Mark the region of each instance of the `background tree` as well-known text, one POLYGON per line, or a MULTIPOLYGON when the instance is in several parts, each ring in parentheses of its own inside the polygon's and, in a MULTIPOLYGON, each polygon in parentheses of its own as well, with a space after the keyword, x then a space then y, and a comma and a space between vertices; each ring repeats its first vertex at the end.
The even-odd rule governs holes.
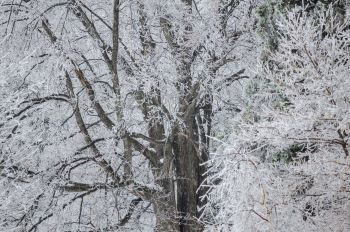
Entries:
POLYGON ((349 84, 349 15, 343 2, 310 4, 298 5, 290 5, 286 8, 281 7, 278 0, 273 6, 268 1, 255 11, 263 17, 260 26, 264 26, 267 21, 273 22, 273 26, 266 29, 276 31, 273 39, 269 38, 265 40, 267 45, 262 51, 261 76, 245 86, 247 107, 233 120, 234 129, 228 144, 222 146, 212 160, 212 169, 218 173, 210 178, 211 182, 222 180, 212 191, 206 213, 214 216, 216 221, 208 230, 240 231, 349 231, 349 139, 348 102, 349 84))

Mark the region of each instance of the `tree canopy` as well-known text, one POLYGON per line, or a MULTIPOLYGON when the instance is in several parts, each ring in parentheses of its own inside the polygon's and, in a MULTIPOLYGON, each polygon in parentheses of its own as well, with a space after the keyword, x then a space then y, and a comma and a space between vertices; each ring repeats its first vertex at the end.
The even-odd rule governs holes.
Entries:
POLYGON ((73 0, 3 0, 0 6, 0 231, 316 231, 350 231, 350 176, 349 144, 350 126, 349 109, 350 7, 347 1, 213 0, 115 0, 111 1, 73 0))

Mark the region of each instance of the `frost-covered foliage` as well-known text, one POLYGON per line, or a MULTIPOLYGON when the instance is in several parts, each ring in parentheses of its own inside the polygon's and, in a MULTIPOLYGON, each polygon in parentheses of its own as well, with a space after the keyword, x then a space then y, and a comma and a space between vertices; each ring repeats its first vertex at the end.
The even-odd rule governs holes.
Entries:
POLYGON ((349 113, 349 16, 343 0, 331 4, 327 1, 231 0, 68 0, 2 0, 0 7, 0 231, 202 231, 205 227, 209 231, 349 231, 349 161, 348 142, 350 118, 349 113))
POLYGON ((232 114, 242 111, 243 105, 235 105, 242 91, 241 84, 253 74, 248 70, 250 58, 256 56, 256 42, 250 38, 256 22, 250 18, 257 1, 205 0, 198 1, 184 0, 68 0, 2 0, 0 4, 0 217, 0 231, 153 231, 157 226, 159 231, 184 231, 186 227, 199 231, 204 225, 199 223, 196 217, 201 213, 199 209, 204 203, 198 200, 202 190, 197 191, 207 168, 199 164, 208 160, 209 152, 216 144, 210 142, 210 135, 214 134, 226 139, 228 129, 223 125, 232 114))
POLYGON ((209 231, 350 231, 350 167, 349 146, 350 124, 350 47, 349 12, 340 14, 334 5, 326 5, 319 4, 312 11, 302 7, 295 7, 285 12, 280 12, 275 20, 278 31, 278 45, 272 50, 264 51, 259 77, 246 86, 246 108, 230 122, 233 132, 227 143, 221 146, 211 161, 213 190, 209 195, 209 203, 206 209, 207 215, 215 218, 214 223, 208 227, 209 231))

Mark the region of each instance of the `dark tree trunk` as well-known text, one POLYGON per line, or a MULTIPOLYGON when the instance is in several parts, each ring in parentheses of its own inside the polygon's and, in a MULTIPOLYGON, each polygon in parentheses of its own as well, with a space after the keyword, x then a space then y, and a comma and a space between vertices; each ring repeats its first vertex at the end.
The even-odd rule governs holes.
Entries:
MULTIPOLYGON (((200 185, 204 178, 202 174, 206 172, 206 168, 200 164, 207 159, 208 151, 208 141, 206 136, 210 129, 204 130, 199 128, 202 121, 211 128, 211 122, 207 115, 202 120, 198 108, 198 94, 199 84, 194 83, 191 75, 192 57, 193 49, 187 45, 179 45, 177 36, 174 32, 174 25, 166 18, 160 18, 160 23, 164 35, 172 54, 176 61, 177 71, 178 77, 176 85, 179 97, 178 102, 178 110, 176 118, 171 126, 170 133, 165 144, 150 144, 157 155, 156 162, 153 172, 157 184, 162 187, 162 192, 158 194, 151 200, 154 207, 156 218, 156 231, 179 231, 183 232, 202 231, 204 227, 195 219, 199 216, 198 207, 200 204, 199 197, 202 191, 197 192, 200 185)), ((153 140, 160 141, 165 139, 165 126, 162 120, 155 121, 151 118, 157 118, 147 106, 155 106, 162 107, 160 90, 155 87, 155 93, 149 102, 145 102, 143 113, 145 117, 149 122, 148 136, 153 140)), ((146 56, 154 51, 154 44, 146 19, 147 17, 143 10, 145 8, 140 3, 139 12, 140 24, 142 29, 140 35, 140 40, 143 47, 143 55, 146 56)), ((190 22, 188 22, 188 15, 192 14, 192 0, 182 0, 185 5, 183 12, 183 21, 186 25, 185 32, 182 36, 181 41, 187 42, 192 33, 192 27, 190 22)), ((157 112, 161 114, 165 112, 157 112)))
POLYGON ((197 217, 197 208, 198 196, 197 192, 200 183, 198 183, 200 173, 199 172, 200 163, 199 154, 197 127, 194 117, 191 117, 186 129, 178 127, 176 135, 175 135, 173 148, 175 157, 176 186, 177 209, 179 216, 180 232, 199 231, 203 228, 196 222, 194 217, 197 217))

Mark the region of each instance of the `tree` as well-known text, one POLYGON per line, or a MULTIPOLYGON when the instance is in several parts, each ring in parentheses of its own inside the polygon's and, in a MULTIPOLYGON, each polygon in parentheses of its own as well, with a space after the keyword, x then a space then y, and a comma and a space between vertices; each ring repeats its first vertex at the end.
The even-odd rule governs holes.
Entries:
POLYGON ((276 32, 273 39, 268 38, 262 56, 260 77, 245 86, 247 108, 233 119, 234 130, 228 143, 223 145, 212 160, 215 176, 211 176, 209 182, 220 182, 209 195, 210 200, 205 212, 214 216, 215 220, 211 228, 225 231, 349 231, 349 150, 349 123, 347 115, 349 114, 349 15, 339 8, 341 2, 327 4, 320 2, 311 8, 307 3, 303 6, 291 5, 286 9, 276 3, 273 5, 262 5, 256 12, 266 18, 262 18, 263 26, 269 20, 274 23, 267 28, 276 32))
POLYGON ((157 231, 202 231, 204 226, 196 219, 202 215, 201 207, 205 204, 205 198, 200 198, 208 189, 199 185, 206 181, 207 165, 200 165, 208 161, 213 130, 221 131, 219 121, 229 111, 241 111, 221 95, 239 80, 247 78, 241 60, 251 52, 251 44, 248 39, 253 23, 249 18, 254 3, 247 1, 203 1, 197 2, 188 0, 166 1, 81 1, 77 0, 55 1, 28 0, 24 1, 4 1, 1 5, 2 50, 1 65, 2 73, 0 138, 1 144, 0 156, 1 184, 0 202, 1 228, 5 230, 45 231, 52 230, 88 230, 105 231, 147 229, 155 227, 157 231), (155 225, 141 225, 152 218, 155 214, 155 225))

